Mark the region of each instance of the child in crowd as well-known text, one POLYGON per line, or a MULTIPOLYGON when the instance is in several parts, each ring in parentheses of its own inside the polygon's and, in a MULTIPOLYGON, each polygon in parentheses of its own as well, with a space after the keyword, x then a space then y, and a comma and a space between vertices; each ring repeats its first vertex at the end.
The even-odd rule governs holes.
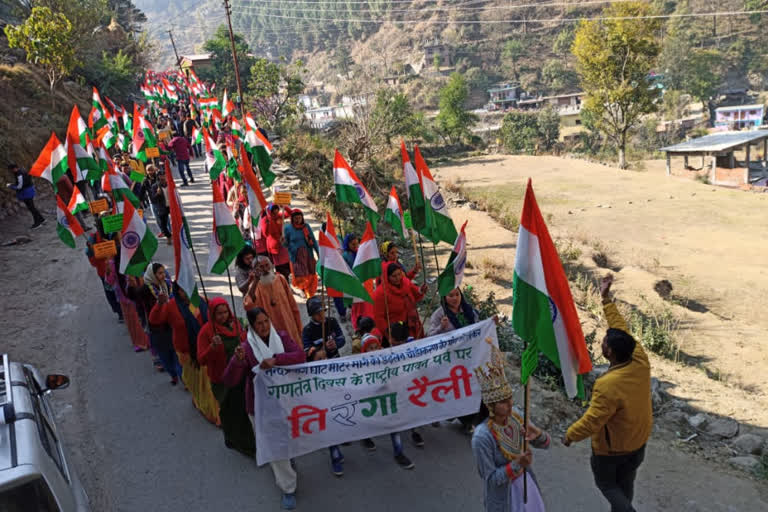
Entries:
MULTIPOLYGON (((373 318, 363 316, 358 319, 358 335, 361 336, 361 353, 371 352, 382 348, 382 336, 379 330, 375 326, 373 318)), ((415 466, 409 458, 404 453, 400 433, 390 433, 396 463, 405 469, 413 469, 415 466)), ((368 438, 362 441, 363 445, 368 451, 376 451, 376 445, 372 439, 368 438)), ((407 325, 406 327, 406 336, 407 334, 407 325)))

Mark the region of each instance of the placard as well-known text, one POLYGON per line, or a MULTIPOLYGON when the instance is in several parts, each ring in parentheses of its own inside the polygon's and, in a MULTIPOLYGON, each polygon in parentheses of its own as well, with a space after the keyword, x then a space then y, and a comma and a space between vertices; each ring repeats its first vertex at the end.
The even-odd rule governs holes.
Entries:
POLYGON ((274 194, 274 203, 280 205, 291 205, 291 192, 275 191, 274 194))
POLYGON ((108 241, 102 242, 94 244, 92 246, 94 253, 94 257, 97 259, 106 259, 117 255, 116 243, 112 240, 108 241))
POLYGON ((101 212, 108 210, 109 206, 108 202, 106 198, 102 198, 94 201, 89 202, 89 208, 91 213, 95 215, 101 212))
POLYGON ((117 232, 122 230, 123 222, 123 214, 121 213, 119 214, 103 217, 101 219, 104 232, 107 234, 117 232))
POLYGON ((145 152, 147 157, 150 158, 156 158, 160 156, 159 148, 155 147, 149 147, 151 148, 146 148, 145 152))

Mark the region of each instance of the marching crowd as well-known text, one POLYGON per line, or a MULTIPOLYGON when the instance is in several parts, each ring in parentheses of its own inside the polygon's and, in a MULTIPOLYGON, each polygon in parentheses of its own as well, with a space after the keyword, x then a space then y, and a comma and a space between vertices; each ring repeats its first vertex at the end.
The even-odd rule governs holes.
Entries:
MULTIPOLYGON (((172 278, 162 262, 150 262, 143 276, 121 274, 120 253, 98 258, 93 246, 119 236, 105 231, 102 220, 106 212, 99 213, 92 228, 86 227, 82 211, 75 215, 88 232, 86 254, 102 282, 106 300, 120 323, 126 324, 135 352, 152 351, 154 368, 169 375, 171 386, 181 384, 190 394, 194 405, 208 421, 221 427, 225 445, 249 457, 255 457, 254 392, 250 369, 258 366, 263 369, 339 357, 341 348, 351 343, 353 353, 365 353, 448 332, 479 322, 479 314, 456 287, 444 296, 424 323, 417 307, 427 294, 427 285, 414 283, 421 269, 418 259, 410 270, 400 262, 399 246, 389 240, 380 245, 381 275, 364 283, 374 302, 348 302, 325 285, 318 296, 319 245, 301 210, 270 203, 252 219, 248 190, 234 172, 221 172, 212 184, 222 194, 246 242, 235 261, 234 277, 247 318, 238 318, 226 298, 191 298, 172 278), (304 323, 295 295, 305 297, 308 322, 304 323), (325 296, 332 298, 338 319, 330 317, 325 296), (341 324, 349 324, 356 335, 349 341, 341 324)), ((593 448, 591 463, 596 483, 615 512, 632 511, 633 484, 651 428, 650 391, 650 365, 643 349, 628 333, 628 328, 610 299, 611 278, 604 279, 602 289, 606 314, 610 326, 602 345, 603 356, 612 364, 607 374, 596 382, 589 411, 569 429, 563 441, 566 446, 591 436, 593 448)), ((548 448, 550 435, 530 423, 526 425, 519 410, 511 404, 512 389, 505 376, 503 359, 496 348, 489 364, 476 370, 481 387, 483 405, 478 413, 459 418, 465 433, 472 436, 472 448, 483 483, 486 511, 545 510, 531 466, 533 457, 527 447, 548 448), (523 481, 528 488, 525 504, 523 481)), ((172 105, 154 118, 163 165, 120 151, 114 152, 114 172, 147 213, 143 218, 154 218, 158 236, 173 244, 170 214, 166 157, 175 168, 183 186, 196 180, 189 161, 205 153, 195 137, 201 121, 192 106, 172 105)), ((270 462, 284 509, 296 508, 297 473, 293 460, 270 462)), ((21 167, 13 166, 17 183, 10 184, 31 211, 36 228, 45 221, 34 206, 32 182, 21 167)), ((351 232, 337 242, 345 261, 351 268, 362 239, 351 232)), ((404 469, 415 468, 405 451, 400 432, 390 434, 395 462, 404 469)), ((227 119, 210 128, 223 155, 233 135, 227 119)), ((58 179, 56 191, 65 204, 73 194, 73 179, 66 173, 58 179)), ((329 447, 332 474, 343 476, 344 456, 340 446, 329 447)), ((107 199, 115 212, 115 196, 104 191, 97 179, 83 185, 94 197, 107 199)), ((418 428, 407 433, 416 448, 426 444, 418 428)), ((373 439, 361 440, 365 450, 377 450, 373 439)))

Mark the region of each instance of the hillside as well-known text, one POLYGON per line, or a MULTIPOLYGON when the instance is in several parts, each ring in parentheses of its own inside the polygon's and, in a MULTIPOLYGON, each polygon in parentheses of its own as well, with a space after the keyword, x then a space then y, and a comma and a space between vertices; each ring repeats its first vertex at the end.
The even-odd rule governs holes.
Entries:
MULTIPOLYGON (((578 18, 597 16, 609 2, 598 3, 593 0, 575 0, 567 4, 543 1, 539 7, 525 0, 477 0, 458 2, 451 0, 353 0, 277 1, 233 0, 232 20, 235 31, 243 34, 256 55, 270 57, 302 58, 308 66, 310 84, 322 85, 326 92, 349 92, 360 86, 361 77, 378 79, 397 76, 414 104, 428 109, 436 106, 435 91, 451 71, 459 71, 465 75, 473 92, 469 107, 479 107, 487 100, 485 90, 493 83, 510 80, 519 81, 526 91, 545 95, 576 91, 580 87, 569 47, 578 18), (438 44, 438 60, 424 46, 438 44), (414 81, 409 75, 422 77, 414 81)), ((670 18, 659 36, 663 42, 668 34, 682 30, 692 46, 719 49, 725 57, 724 88, 745 87, 762 88, 768 63, 764 62, 766 43, 756 19, 740 16, 670 18)), ((147 12, 164 65, 172 65, 174 61, 167 30, 173 28, 179 53, 195 53, 217 26, 226 21, 221 3, 213 0, 170 0, 164 3, 138 0, 136 4, 147 12)), ((658 11, 665 14, 701 13, 744 10, 746 0, 724 0, 715 4, 707 0, 655 0, 658 11)))

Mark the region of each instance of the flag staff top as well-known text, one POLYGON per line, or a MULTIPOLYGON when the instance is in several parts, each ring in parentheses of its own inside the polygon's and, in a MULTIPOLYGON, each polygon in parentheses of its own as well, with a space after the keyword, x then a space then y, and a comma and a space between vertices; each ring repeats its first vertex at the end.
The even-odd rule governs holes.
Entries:
POLYGON ((239 71, 239 66, 233 31, 231 21, 231 8, 229 4, 229 0, 223 0, 227 19, 230 40, 231 44, 235 75, 238 91, 238 105, 242 116, 243 113, 243 97, 240 74, 239 71))

